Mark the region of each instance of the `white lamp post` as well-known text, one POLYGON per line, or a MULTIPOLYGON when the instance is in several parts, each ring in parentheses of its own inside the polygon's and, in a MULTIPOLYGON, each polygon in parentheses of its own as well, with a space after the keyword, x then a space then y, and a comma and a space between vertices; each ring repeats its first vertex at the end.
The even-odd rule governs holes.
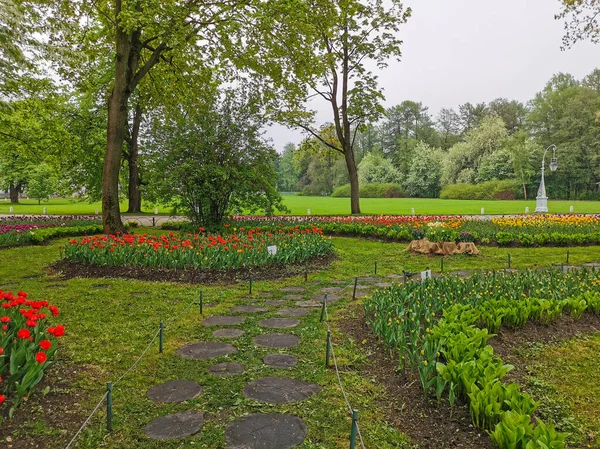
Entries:
POLYGON ((548 149, 553 148, 553 156, 551 159, 549 166, 552 172, 556 171, 558 165, 556 155, 556 146, 553 144, 546 148, 543 154, 541 173, 541 181, 536 198, 536 207, 535 212, 548 212, 547 202, 548 198, 546 194, 545 184, 544 180, 545 162, 545 157, 548 149))

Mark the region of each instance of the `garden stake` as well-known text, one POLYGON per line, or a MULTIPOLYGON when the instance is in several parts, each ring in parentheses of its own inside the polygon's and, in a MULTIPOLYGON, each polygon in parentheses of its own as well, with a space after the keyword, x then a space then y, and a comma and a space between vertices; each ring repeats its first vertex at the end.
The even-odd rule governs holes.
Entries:
POLYGON ((443 257, 441 259, 440 270, 443 274, 444 270, 444 259, 443 257))
POLYGON ((159 353, 162 353, 163 351, 163 340, 164 328, 164 324, 161 320, 159 330, 159 353))
POLYGON ((331 332, 329 329, 327 332, 326 355, 325 367, 328 368, 329 366, 330 355, 331 345, 331 332))
POLYGON ((377 275, 377 261, 375 261, 374 264, 374 274, 377 275))
POLYGON ((108 431, 112 431, 112 387, 113 387, 111 382, 108 382, 107 385, 107 429, 108 431))
POLYGON ((569 252, 570 254, 569 250, 567 250, 566 262, 568 265, 569 261, 569 252))
POLYGON ((307 261, 305 268, 305 272, 304 277, 306 283, 308 280, 308 263, 307 261))
POLYGON ((252 278, 250 278, 249 285, 249 294, 252 295, 252 292, 253 282, 252 278))
POLYGON ((353 295, 352 299, 355 300, 356 295, 357 285, 358 277, 355 277, 353 293, 353 295))
POLYGON ((201 289, 200 293, 199 304, 200 314, 203 315, 203 292, 201 289))
POLYGON ((355 449, 356 445, 357 424, 358 416, 358 412, 357 410, 353 410, 352 419, 352 424, 350 438, 350 449, 355 449))
POLYGON ((323 322, 325 314, 326 305, 327 301, 327 294, 325 294, 324 297, 321 314, 320 318, 320 322, 323 322))
POLYGON ((511 267, 511 256, 509 252, 508 257, 508 269, 512 268, 511 267))
POLYGON ((152 217, 152 226, 154 227, 156 225, 155 222, 155 217, 152 217))

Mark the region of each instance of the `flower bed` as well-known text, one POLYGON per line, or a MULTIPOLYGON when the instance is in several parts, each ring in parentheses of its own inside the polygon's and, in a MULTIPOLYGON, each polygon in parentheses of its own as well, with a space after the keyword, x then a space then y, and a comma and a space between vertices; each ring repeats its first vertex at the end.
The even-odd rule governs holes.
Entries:
POLYGON ((29 396, 42 379, 45 371, 53 363, 51 360, 57 349, 56 339, 64 335, 65 330, 63 326, 49 327, 49 317, 59 317, 59 309, 45 301, 30 301, 26 292, 19 292, 15 295, 10 292, 4 292, 0 291, 0 322, 2 330, 0 337, 0 393, 0 404, 5 402, 11 405, 9 417, 23 400, 29 396))
POLYGON ((311 216, 270 217, 236 216, 231 218, 230 226, 262 226, 271 229, 280 228, 314 226, 320 226, 326 234, 383 238, 398 241, 408 242, 426 237, 433 242, 446 241, 472 241, 479 245, 522 246, 560 246, 567 245, 600 244, 600 215, 526 215, 486 220, 473 217, 457 216, 311 216))
POLYGON ((521 327, 531 320, 549 324, 566 312, 578 319, 586 310, 600 315, 600 272, 588 270, 574 273, 565 273, 551 270, 544 272, 526 272, 513 275, 475 275, 469 279, 450 278, 434 279, 421 283, 413 283, 377 292, 365 302, 365 314, 373 332, 397 353, 401 370, 416 371, 426 395, 433 394, 440 400, 445 391, 452 406, 458 398, 469 404, 474 425, 486 430, 500 448, 564 448, 565 435, 540 422, 535 428, 531 423, 531 417, 537 405, 514 384, 504 385, 499 381, 513 368, 502 364, 486 341, 502 326, 521 327))
POLYGON ((0 246, 9 246, 40 243, 51 238, 65 236, 72 236, 93 233, 102 231, 101 222, 99 218, 95 216, 13 216, 0 218, 0 246))
POLYGON ((177 234, 171 233, 162 236, 129 234, 89 237, 80 240, 72 239, 65 248, 65 256, 67 260, 89 264, 102 265, 156 267, 173 269, 216 270, 234 269, 273 264, 287 264, 305 261, 314 257, 328 255, 332 250, 331 241, 324 236, 321 229, 314 226, 306 229, 280 229, 275 232, 264 231, 259 228, 247 230, 243 228, 233 230, 229 235, 198 233, 177 234), (269 251, 269 247, 276 247, 276 252, 269 251))

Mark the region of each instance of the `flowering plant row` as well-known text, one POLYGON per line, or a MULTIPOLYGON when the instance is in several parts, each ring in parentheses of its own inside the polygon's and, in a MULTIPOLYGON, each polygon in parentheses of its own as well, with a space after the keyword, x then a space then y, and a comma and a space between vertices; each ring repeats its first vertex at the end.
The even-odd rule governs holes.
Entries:
POLYGON ((49 327, 49 318, 59 316, 59 309, 45 301, 33 301, 28 299, 27 293, 20 291, 15 295, 11 292, 4 292, 0 291, 0 324, 2 330, 0 336, 0 393, 0 405, 8 399, 12 399, 12 405, 9 413, 10 417, 23 399, 28 397, 42 379, 45 371, 53 362, 51 360, 57 349, 56 339, 64 335, 66 329, 61 325, 49 327))
POLYGON ((600 315, 600 272, 591 270, 569 273, 550 270, 543 272, 523 272, 515 275, 477 274, 466 280, 452 277, 428 280, 422 283, 412 283, 377 292, 365 302, 366 318, 374 333, 383 339, 398 355, 401 370, 416 371, 426 394, 435 394, 439 400, 446 390, 452 407, 457 398, 469 404, 474 425, 487 430, 500 448, 564 448, 565 435, 540 422, 535 429, 531 424, 531 416, 537 405, 515 385, 504 385, 500 381, 512 367, 502 364, 487 344, 487 339, 502 326, 521 327, 529 321, 537 321, 549 324, 568 311, 577 320, 586 310, 600 315))
POLYGON ((409 241, 426 237, 432 241, 474 241, 479 244, 517 245, 526 246, 593 244, 600 244, 600 215, 524 215, 503 218, 483 219, 474 217, 456 216, 327 216, 301 217, 260 217, 240 216, 232 217, 230 224, 238 226, 254 226, 259 224, 271 228, 285 228, 292 225, 303 227, 318 225, 327 234, 384 238, 399 241, 409 241))
POLYGON ((280 229, 274 232, 264 231, 259 228, 247 230, 243 228, 235 229, 228 235, 198 233, 177 234, 171 233, 161 236, 144 234, 140 235, 129 234, 87 237, 81 240, 72 239, 65 249, 65 256, 68 260, 99 265, 160 267, 174 269, 231 269, 272 264, 286 264, 305 261, 316 256, 326 255, 332 251, 331 241, 323 236, 321 229, 314 226, 306 229, 280 229), (268 246, 276 246, 276 252, 268 250, 268 246))

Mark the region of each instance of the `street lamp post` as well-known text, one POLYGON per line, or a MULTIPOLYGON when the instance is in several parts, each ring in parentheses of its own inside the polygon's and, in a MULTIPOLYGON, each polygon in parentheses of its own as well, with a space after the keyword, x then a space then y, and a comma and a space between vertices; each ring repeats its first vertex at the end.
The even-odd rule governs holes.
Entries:
POLYGON ((535 212, 548 212, 547 202, 548 198, 546 194, 545 183, 544 179, 545 163, 545 157, 548 149, 553 148, 553 155, 550 162, 549 167, 552 172, 556 171, 558 165, 556 155, 556 146, 553 144, 546 148, 543 154, 541 173, 541 181, 536 198, 536 207, 535 212))

